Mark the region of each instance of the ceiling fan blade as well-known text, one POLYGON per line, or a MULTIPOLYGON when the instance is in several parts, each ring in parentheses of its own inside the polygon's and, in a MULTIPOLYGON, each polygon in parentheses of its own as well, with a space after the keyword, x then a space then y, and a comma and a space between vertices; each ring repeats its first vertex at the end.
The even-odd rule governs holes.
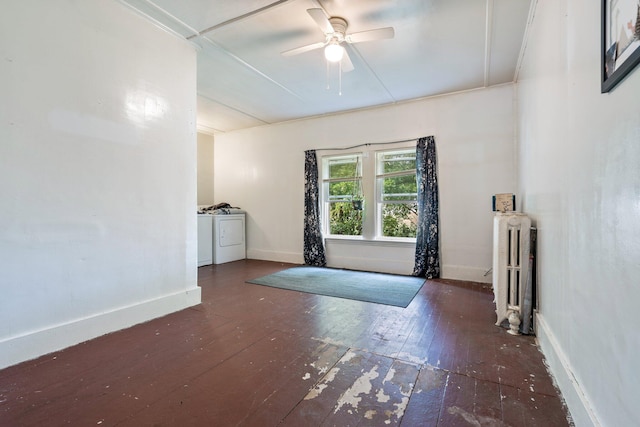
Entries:
POLYGON ((286 56, 291 56, 299 54, 316 49, 321 48, 327 44, 324 42, 320 42, 312 44, 292 49, 282 52, 281 55, 286 56))
POLYGON ((395 34, 393 27, 386 27, 377 29, 365 31, 349 34, 345 36, 345 40, 349 43, 358 43, 362 42, 380 40, 393 38, 395 34))
POLYGON ((323 9, 319 8, 312 8, 306 10, 320 28, 324 34, 334 33, 334 29, 323 9))
POLYGON ((350 72, 350 71, 354 70, 354 66, 348 54, 346 49, 344 49, 343 58, 342 56, 341 65, 341 70, 344 72, 350 72))

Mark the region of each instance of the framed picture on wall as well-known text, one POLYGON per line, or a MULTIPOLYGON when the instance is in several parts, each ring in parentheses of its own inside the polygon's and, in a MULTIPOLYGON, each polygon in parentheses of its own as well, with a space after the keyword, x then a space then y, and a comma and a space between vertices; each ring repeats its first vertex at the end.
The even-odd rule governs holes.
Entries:
POLYGON ((602 0, 602 30, 601 72, 602 76, 601 93, 609 92, 629 74, 640 62, 640 0, 602 0))
POLYGON ((494 212, 510 212, 515 211, 515 195, 512 193, 501 193, 493 195, 492 200, 492 208, 494 212))

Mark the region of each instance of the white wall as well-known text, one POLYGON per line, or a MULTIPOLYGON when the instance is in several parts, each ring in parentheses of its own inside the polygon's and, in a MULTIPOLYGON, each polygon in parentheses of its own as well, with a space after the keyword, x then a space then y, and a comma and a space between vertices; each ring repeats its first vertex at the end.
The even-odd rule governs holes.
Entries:
MULTIPOLYGON (((483 274, 491 267, 492 228, 491 195, 500 192, 515 192, 515 121, 512 84, 499 87, 439 97, 362 111, 260 127, 216 135, 215 146, 215 191, 217 202, 225 201, 248 210, 247 257, 298 263, 302 263, 303 230, 304 150, 347 146, 364 143, 387 142, 434 135, 438 152, 441 211, 441 235, 442 271, 444 277, 490 282, 492 276, 483 274)), ((340 244, 333 242, 327 248, 329 265, 335 266, 410 274, 413 267, 414 247, 394 248, 386 244, 340 244)))
POLYGON ((600 94, 600 5, 593 3, 586 8, 584 2, 576 0, 539 0, 518 84, 520 181, 525 198, 525 211, 531 214, 538 228, 540 311, 538 315, 538 336, 543 350, 578 426, 625 426, 640 425, 640 414, 636 408, 640 398, 637 363, 640 352, 640 336, 636 327, 640 297, 640 99, 640 68, 609 94, 600 94))
POLYGON ((214 198, 214 172, 213 168, 214 164, 214 136, 202 133, 197 133, 197 205, 212 205, 215 203, 214 198))
POLYGON ((93 337, 199 303, 196 261, 196 140, 195 131, 196 75, 195 52, 190 46, 150 25, 117 2, 56 0, 45 1, 27 0, 5 3, 0 18, 0 199, 3 203, 0 212, 0 368, 92 338, 93 337))

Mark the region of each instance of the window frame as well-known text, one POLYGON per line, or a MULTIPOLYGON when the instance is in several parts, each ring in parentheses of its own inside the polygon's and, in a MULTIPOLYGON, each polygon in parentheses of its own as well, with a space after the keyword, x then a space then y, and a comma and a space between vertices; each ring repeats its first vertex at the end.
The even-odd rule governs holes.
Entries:
POLYGON ((401 195, 410 195, 410 197, 405 199, 391 200, 384 200, 383 196, 384 186, 384 179, 388 178, 412 176, 415 181, 416 177, 416 168, 407 170, 384 173, 384 155, 392 154, 409 153, 413 154, 413 159, 415 163, 416 152, 414 146, 413 150, 408 148, 394 148, 375 151, 376 174, 375 178, 376 192, 376 238, 385 240, 416 241, 416 237, 383 236, 383 204, 401 204, 408 205, 417 203, 417 187, 415 193, 406 193, 401 195))
MULTIPOLYGON (((319 164, 320 186, 321 184, 320 195, 322 232, 325 239, 375 241, 387 242, 391 244, 410 243, 415 243, 416 237, 390 237, 382 236, 383 227, 382 214, 382 192, 378 170, 378 157, 379 153, 410 151, 415 152, 415 140, 391 146, 387 144, 382 148, 373 144, 348 150, 331 150, 322 155, 319 164), (360 155, 360 179, 364 201, 363 212, 362 235, 350 235, 330 234, 330 202, 328 192, 328 182, 335 180, 328 178, 329 171, 328 166, 330 160, 342 157, 347 157, 360 155)), ((408 176, 407 172, 403 171, 399 176, 408 176)), ((415 169, 412 174, 415 178, 415 169)))
POLYGON ((322 202, 321 213, 322 229, 323 235, 331 238, 350 239, 362 239, 364 231, 364 217, 361 227, 361 234, 357 235, 330 234, 331 224, 330 215, 331 207, 331 203, 338 202, 352 202, 354 195, 353 193, 350 199, 346 200, 332 199, 330 193, 330 183, 357 181, 356 185, 362 190, 362 195, 364 198, 363 183, 364 154, 358 150, 353 152, 344 153, 333 155, 323 156, 321 163, 322 170, 320 175, 322 184, 321 195, 321 204, 322 202), (330 170, 330 164, 332 160, 348 159, 351 158, 356 158, 355 177, 341 177, 333 178, 329 176, 330 170))

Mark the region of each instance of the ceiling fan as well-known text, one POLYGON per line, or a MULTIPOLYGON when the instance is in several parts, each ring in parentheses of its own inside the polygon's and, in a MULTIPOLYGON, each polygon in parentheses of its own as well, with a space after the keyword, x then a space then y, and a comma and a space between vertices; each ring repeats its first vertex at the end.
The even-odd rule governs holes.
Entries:
POLYGON ((345 42, 351 44, 386 39, 394 38, 394 31, 393 27, 387 27, 370 30, 348 34, 346 33, 348 25, 345 19, 338 17, 327 17, 323 9, 319 8, 312 8, 306 10, 325 35, 325 42, 319 42, 285 51, 281 53, 284 56, 290 56, 325 47, 325 58, 330 62, 341 62, 342 71, 348 72, 354 69, 353 65, 348 54, 342 45, 345 42))

